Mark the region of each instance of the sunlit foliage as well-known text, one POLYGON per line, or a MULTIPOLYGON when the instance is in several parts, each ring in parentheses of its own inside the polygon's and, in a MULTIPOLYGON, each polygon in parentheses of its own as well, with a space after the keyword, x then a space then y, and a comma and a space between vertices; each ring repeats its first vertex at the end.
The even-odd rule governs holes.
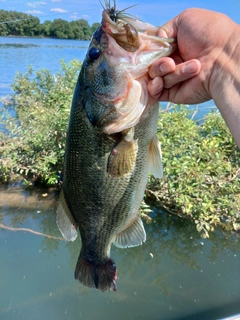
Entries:
POLYGON ((68 120, 73 92, 81 64, 78 60, 74 60, 67 64, 61 60, 61 71, 55 75, 52 75, 49 70, 42 70, 34 73, 30 66, 26 74, 18 73, 12 86, 15 93, 10 100, 5 101, 5 108, 2 117, 5 128, 7 133, 1 137, 2 141, 0 145, 0 180, 5 181, 11 179, 17 172, 25 177, 33 177, 49 184, 53 184, 57 182, 58 176, 62 169, 65 143, 68 120), (16 113, 16 117, 11 117, 9 114, 13 107, 16 113))
POLYGON ((239 182, 240 171, 239 167, 240 161, 240 153, 224 121, 221 116, 217 111, 208 113, 206 117, 198 123, 192 116, 193 110, 187 106, 175 105, 169 109, 161 112, 158 125, 158 136, 162 146, 164 174, 163 179, 155 179, 151 176, 146 193, 146 197, 153 200, 155 204, 183 217, 189 217, 195 220, 196 227, 204 236, 208 236, 209 231, 213 231, 215 226, 220 225, 238 230, 240 229, 240 180, 239 182))
POLYGON ((10 35, 17 36, 26 36, 49 37, 67 39, 74 39, 89 40, 91 36, 94 31, 98 27, 99 23, 94 23, 91 27, 85 19, 80 19, 69 22, 65 20, 61 19, 54 19, 53 21, 47 20, 41 24, 39 18, 35 17, 32 15, 14 11, 10 11, 0 10, 0 36, 6 36, 10 35))

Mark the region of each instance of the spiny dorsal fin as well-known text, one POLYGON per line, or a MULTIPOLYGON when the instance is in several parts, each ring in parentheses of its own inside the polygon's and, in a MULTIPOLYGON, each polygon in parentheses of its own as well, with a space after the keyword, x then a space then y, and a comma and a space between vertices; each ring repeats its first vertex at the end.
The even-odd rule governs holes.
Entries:
POLYGON ((144 242, 146 241, 146 235, 144 227, 141 219, 139 215, 138 214, 134 222, 126 229, 121 232, 122 233, 117 234, 115 239, 112 243, 117 247, 121 248, 132 247, 140 245, 144 242))
POLYGON ((163 176, 162 157, 161 150, 161 146, 159 141, 156 135, 155 135, 152 140, 149 147, 149 155, 148 159, 149 165, 149 172, 151 172, 153 174, 155 178, 162 178, 163 176))
POLYGON ((57 225, 63 237, 68 241, 74 241, 77 237, 78 233, 77 232, 77 228, 78 226, 76 221, 69 209, 65 199, 63 189, 60 194, 58 207, 57 210, 57 218, 56 216, 57 225))

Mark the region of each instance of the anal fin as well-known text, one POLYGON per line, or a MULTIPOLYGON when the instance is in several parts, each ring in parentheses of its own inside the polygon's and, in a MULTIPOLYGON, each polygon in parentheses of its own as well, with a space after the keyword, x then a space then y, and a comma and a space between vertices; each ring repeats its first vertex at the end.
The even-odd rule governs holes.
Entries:
POLYGON ((135 220, 124 230, 121 233, 117 234, 115 239, 112 243, 117 247, 121 248, 132 247, 140 245, 144 242, 146 241, 146 235, 142 220, 138 214, 135 220))
POLYGON ((68 241, 74 241, 77 237, 78 234, 77 229, 78 226, 76 221, 69 209, 65 199, 63 190, 61 190, 58 207, 57 210, 57 218, 56 216, 57 225, 63 237, 68 241))
POLYGON ((162 178, 163 176, 162 157, 161 150, 161 146, 159 141, 156 135, 155 135, 152 140, 149 147, 149 155, 148 159, 149 167, 149 172, 151 172, 154 176, 156 178, 162 178))

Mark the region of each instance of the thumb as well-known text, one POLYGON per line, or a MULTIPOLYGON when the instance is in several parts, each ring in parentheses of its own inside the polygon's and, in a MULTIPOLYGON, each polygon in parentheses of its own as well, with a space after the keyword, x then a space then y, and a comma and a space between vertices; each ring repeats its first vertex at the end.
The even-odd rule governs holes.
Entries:
POLYGON ((166 38, 173 38, 177 37, 178 32, 179 16, 178 16, 174 18, 168 21, 168 22, 161 26, 159 28, 157 31, 157 36, 163 37, 166 38))

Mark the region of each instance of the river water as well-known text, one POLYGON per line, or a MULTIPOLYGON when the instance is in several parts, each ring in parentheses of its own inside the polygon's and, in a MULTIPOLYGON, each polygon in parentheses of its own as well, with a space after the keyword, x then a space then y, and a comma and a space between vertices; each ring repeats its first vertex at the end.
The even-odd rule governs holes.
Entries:
MULTIPOLYGON (((112 256, 118 268, 117 292, 101 293, 94 289, 85 288, 74 280, 73 274, 81 245, 79 237, 74 243, 68 243, 62 240, 55 221, 57 201, 54 190, 27 191, 15 186, 0 188, 0 320, 75 320, 79 319, 98 320, 106 319, 123 320, 214 320, 223 318, 240 312, 240 235, 215 231, 209 239, 202 239, 196 231, 193 223, 156 210, 151 224, 145 224, 147 235, 147 242, 140 247, 124 249, 112 248, 112 256)), ((63 59, 67 62, 75 58, 83 60, 89 42, 83 41, 0 37, 0 98, 11 93, 9 84, 13 82, 14 76, 17 71, 25 72, 30 63, 35 70, 42 68, 50 69, 54 74, 60 68, 59 60, 63 59)))

